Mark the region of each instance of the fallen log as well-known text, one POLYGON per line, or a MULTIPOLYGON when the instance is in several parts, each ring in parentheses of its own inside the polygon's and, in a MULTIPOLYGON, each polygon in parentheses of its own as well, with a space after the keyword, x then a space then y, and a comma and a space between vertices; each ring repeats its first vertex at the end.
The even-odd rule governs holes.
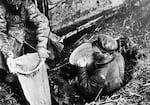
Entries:
POLYGON ((79 32, 80 32, 95 25, 99 22, 100 22, 109 18, 117 14, 118 12, 117 11, 118 7, 117 9, 115 8, 116 9, 112 9, 108 11, 107 10, 107 14, 105 11, 105 14, 94 19, 89 21, 86 23, 80 26, 75 28, 76 29, 70 32, 65 35, 62 35, 61 42, 63 42, 63 40, 68 38, 78 33, 79 32))
POLYGON ((125 0, 84 0, 65 0, 59 1, 61 0, 57 0, 57 2, 53 0, 49 0, 51 1, 51 4, 49 4, 49 14, 51 26, 52 31, 55 33, 56 33, 61 36, 76 29, 76 27, 78 27, 91 21, 101 16, 105 15, 104 11, 111 10, 112 10, 115 8, 120 8, 122 4, 123 4, 125 0))

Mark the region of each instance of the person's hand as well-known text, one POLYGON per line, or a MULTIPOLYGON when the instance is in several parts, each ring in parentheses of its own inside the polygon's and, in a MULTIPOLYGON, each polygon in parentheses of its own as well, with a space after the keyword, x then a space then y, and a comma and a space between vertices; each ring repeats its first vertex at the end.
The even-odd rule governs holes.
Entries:
POLYGON ((16 68, 16 62, 15 62, 13 54, 12 53, 9 57, 8 55, 7 61, 7 65, 9 69, 10 72, 14 74, 16 74, 17 73, 16 68))
POLYGON ((120 45, 121 47, 126 46, 127 46, 127 45, 129 42, 129 38, 124 36, 121 36, 121 37, 116 40, 120 43, 120 45))
POLYGON ((54 54, 50 51, 46 49, 43 47, 42 47, 38 49, 38 53, 40 58, 42 59, 40 60, 45 60, 46 58, 50 58, 52 61, 54 58, 54 54))
POLYGON ((66 36, 62 36, 60 39, 60 42, 63 43, 65 38, 66 38, 66 36))

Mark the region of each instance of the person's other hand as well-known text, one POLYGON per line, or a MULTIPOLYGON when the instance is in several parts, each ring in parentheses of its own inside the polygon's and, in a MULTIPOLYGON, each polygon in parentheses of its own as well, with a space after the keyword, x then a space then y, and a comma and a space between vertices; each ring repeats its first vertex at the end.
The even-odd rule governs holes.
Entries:
POLYGON ((50 58, 52 61, 54 58, 54 54, 50 51, 46 49, 43 47, 42 47, 38 49, 38 53, 40 58, 42 59, 40 60, 45 60, 46 58, 50 58))
POLYGON ((7 65, 9 69, 10 72, 14 74, 16 74, 17 73, 16 68, 16 63, 13 57, 14 56, 9 56, 7 59, 7 65))
POLYGON ((129 38, 128 37, 120 36, 122 37, 118 38, 117 42, 118 40, 120 42, 120 46, 123 47, 123 46, 127 46, 127 45, 129 42, 129 38))

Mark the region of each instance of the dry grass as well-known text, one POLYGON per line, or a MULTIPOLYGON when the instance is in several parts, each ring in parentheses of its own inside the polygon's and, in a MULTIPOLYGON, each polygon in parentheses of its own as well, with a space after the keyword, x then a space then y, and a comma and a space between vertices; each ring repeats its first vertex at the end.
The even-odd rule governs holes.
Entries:
POLYGON ((16 95, 14 94, 16 93, 12 92, 11 87, 3 83, 0 83, 0 105, 20 105, 17 100, 14 96, 16 95))

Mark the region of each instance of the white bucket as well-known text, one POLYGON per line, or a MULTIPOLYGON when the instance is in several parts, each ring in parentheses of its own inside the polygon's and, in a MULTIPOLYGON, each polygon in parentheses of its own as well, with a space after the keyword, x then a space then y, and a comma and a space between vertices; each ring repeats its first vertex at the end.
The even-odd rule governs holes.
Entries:
MULTIPOLYGON (((17 74, 19 81, 20 82, 25 96, 28 101, 29 101, 30 105, 51 105, 51 99, 49 83, 48 78, 47 72, 47 68, 44 62, 45 61, 41 62, 39 57, 37 53, 29 53, 31 54, 24 55, 20 57, 19 57, 14 60, 16 64, 15 67, 15 71, 17 71, 17 74)), ((10 67, 9 67, 10 69, 12 68, 10 67)), ((14 70, 14 67, 13 68, 14 70)))

